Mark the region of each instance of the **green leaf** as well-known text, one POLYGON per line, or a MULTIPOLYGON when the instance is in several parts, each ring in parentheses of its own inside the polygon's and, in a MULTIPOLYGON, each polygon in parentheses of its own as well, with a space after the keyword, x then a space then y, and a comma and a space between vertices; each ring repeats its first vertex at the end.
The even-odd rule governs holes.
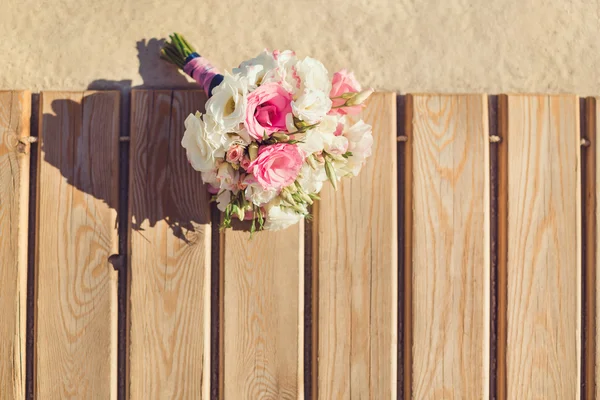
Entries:
POLYGON ((342 154, 342 157, 347 158, 351 157, 352 155, 353 157, 353 153, 349 151, 345 152, 347 153, 342 154))

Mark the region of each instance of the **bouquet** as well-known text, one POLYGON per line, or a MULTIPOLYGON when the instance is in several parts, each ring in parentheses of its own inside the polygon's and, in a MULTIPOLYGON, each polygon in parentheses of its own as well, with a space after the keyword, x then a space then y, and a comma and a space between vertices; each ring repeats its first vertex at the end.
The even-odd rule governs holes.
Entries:
POLYGON ((264 51, 254 58, 243 62, 229 73, 222 74, 204 58, 197 54, 181 35, 173 34, 161 51, 161 57, 176 65, 198 82, 209 96, 204 113, 190 114, 185 121, 185 131, 182 142, 191 166, 202 174, 202 178, 223 216, 221 229, 231 227, 232 219, 251 220, 251 231, 284 229, 309 216, 309 206, 314 203, 326 180, 336 189, 341 178, 357 176, 371 152, 372 142, 372 127, 361 120, 351 125, 345 115, 359 113, 373 90, 363 90, 352 73, 342 70, 330 76, 322 63, 310 57, 299 59, 293 51, 264 51))

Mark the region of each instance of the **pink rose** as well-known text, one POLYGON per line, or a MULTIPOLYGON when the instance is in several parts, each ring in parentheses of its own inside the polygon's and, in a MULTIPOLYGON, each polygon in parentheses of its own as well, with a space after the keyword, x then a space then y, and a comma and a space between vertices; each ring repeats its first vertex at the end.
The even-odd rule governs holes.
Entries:
POLYGON ((249 172, 251 172, 264 190, 273 189, 278 190, 291 184, 295 181, 302 166, 303 158, 301 151, 297 146, 284 143, 280 143, 275 145, 263 146, 259 149, 258 157, 249 165, 249 172))
POLYGON ((244 170, 248 171, 249 166, 251 162, 249 158, 247 156, 243 156, 243 157, 240 161, 240 165, 244 170))
POLYGON ((233 145, 227 152, 226 157, 226 161, 230 163, 237 163, 241 160, 244 155, 244 150, 243 146, 239 145, 233 145))
POLYGON ((292 112, 291 103, 293 96, 277 83, 265 83, 252 92, 248 95, 245 122, 245 126, 250 136, 256 140, 261 141, 265 133, 269 137, 273 132, 286 130, 286 115, 292 112))
MULTIPOLYGON (((356 79, 353 73, 343 69, 338 72, 334 73, 332 81, 332 88, 330 92, 330 98, 332 98, 332 107, 341 107, 347 100, 340 98, 334 98, 349 92, 361 92, 361 85, 356 79)), ((362 110, 361 104, 356 106, 336 108, 332 108, 328 114, 331 115, 343 115, 347 114, 354 115, 359 114, 362 110)))

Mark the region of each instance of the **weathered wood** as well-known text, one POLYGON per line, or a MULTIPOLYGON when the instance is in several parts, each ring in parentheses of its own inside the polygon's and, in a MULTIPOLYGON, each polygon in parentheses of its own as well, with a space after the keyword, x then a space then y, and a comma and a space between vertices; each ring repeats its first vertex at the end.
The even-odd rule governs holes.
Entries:
POLYGON ((210 339, 210 245, 211 240, 209 196, 201 180, 201 174, 193 170, 187 162, 185 151, 180 143, 185 129, 183 123, 187 115, 204 106, 205 98, 201 91, 141 91, 132 92, 129 207, 131 228, 130 239, 129 283, 130 287, 129 313, 130 325, 129 393, 131 399, 198 398, 209 399, 210 339))
POLYGON ((370 99, 367 107, 360 117, 373 126, 373 156, 369 159, 358 177, 342 180, 337 192, 327 183, 324 187, 315 217, 318 225, 316 243, 317 249, 313 249, 318 277, 318 399, 395 399, 397 392, 397 342, 398 290, 396 128, 396 95, 392 93, 377 93, 370 99))
POLYGON ((507 208, 507 255, 506 259, 507 289, 506 395, 508 399, 540 398, 547 399, 574 399, 580 396, 581 318, 581 210, 579 116, 579 100, 574 96, 507 96, 508 127, 504 139, 507 153, 506 164, 500 167, 507 169, 507 204, 500 205, 507 208))
POLYGON ((258 233, 249 241, 249 232, 229 230, 222 235, 221 247, 222 307, 221 343, 222 347, 221 378, 221 392, 224 399, 298 399, 304 397, 303 378, 303 349, 304 333, 303 329, 304 263, 304 224, 300 223, 283 231, 258 233))
POLYGON ((117 298, 117 274, 107 259, 118 250, 116 223, 118 199, 119 92, 43 92, 40 100, 37 235, 36 259, 35 348, 35 398, 116 398, 117 298))
POLYGON ((25 394, 25 366, 26 312, 27 248, 29 185, 29 146, 22 143, 30 134, 31 94, 26 91, 0 91, 0 280, 1 284, 0 303, 0 391, 4 400, 23 399, 25 394))
POLYGON ((489 140, 487 108, 487 97, 480 95, 417 95, 412 97, 413 113, 409 117, 413 120, 412 137, 408 143, 412 152, 412 243, 411 276, 407 276, 412 285, 412 397, 416 399, 440 399, 447 398, 476 399, 487 398, 489 389, 489 266, 489 140))

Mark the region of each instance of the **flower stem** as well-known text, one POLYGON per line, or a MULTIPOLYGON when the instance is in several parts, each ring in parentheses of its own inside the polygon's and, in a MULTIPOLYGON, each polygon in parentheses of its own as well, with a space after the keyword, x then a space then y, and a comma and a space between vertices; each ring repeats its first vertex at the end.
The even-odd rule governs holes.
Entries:
POLYGON ((178 33, 174 33, 169 35, 170 41, 166 42, 161 50, 161 58, 176 65, 181 69, 184 67, 187 57, 191 54, 195 52, 194 48, 187 42, 183 36, 178 33))

